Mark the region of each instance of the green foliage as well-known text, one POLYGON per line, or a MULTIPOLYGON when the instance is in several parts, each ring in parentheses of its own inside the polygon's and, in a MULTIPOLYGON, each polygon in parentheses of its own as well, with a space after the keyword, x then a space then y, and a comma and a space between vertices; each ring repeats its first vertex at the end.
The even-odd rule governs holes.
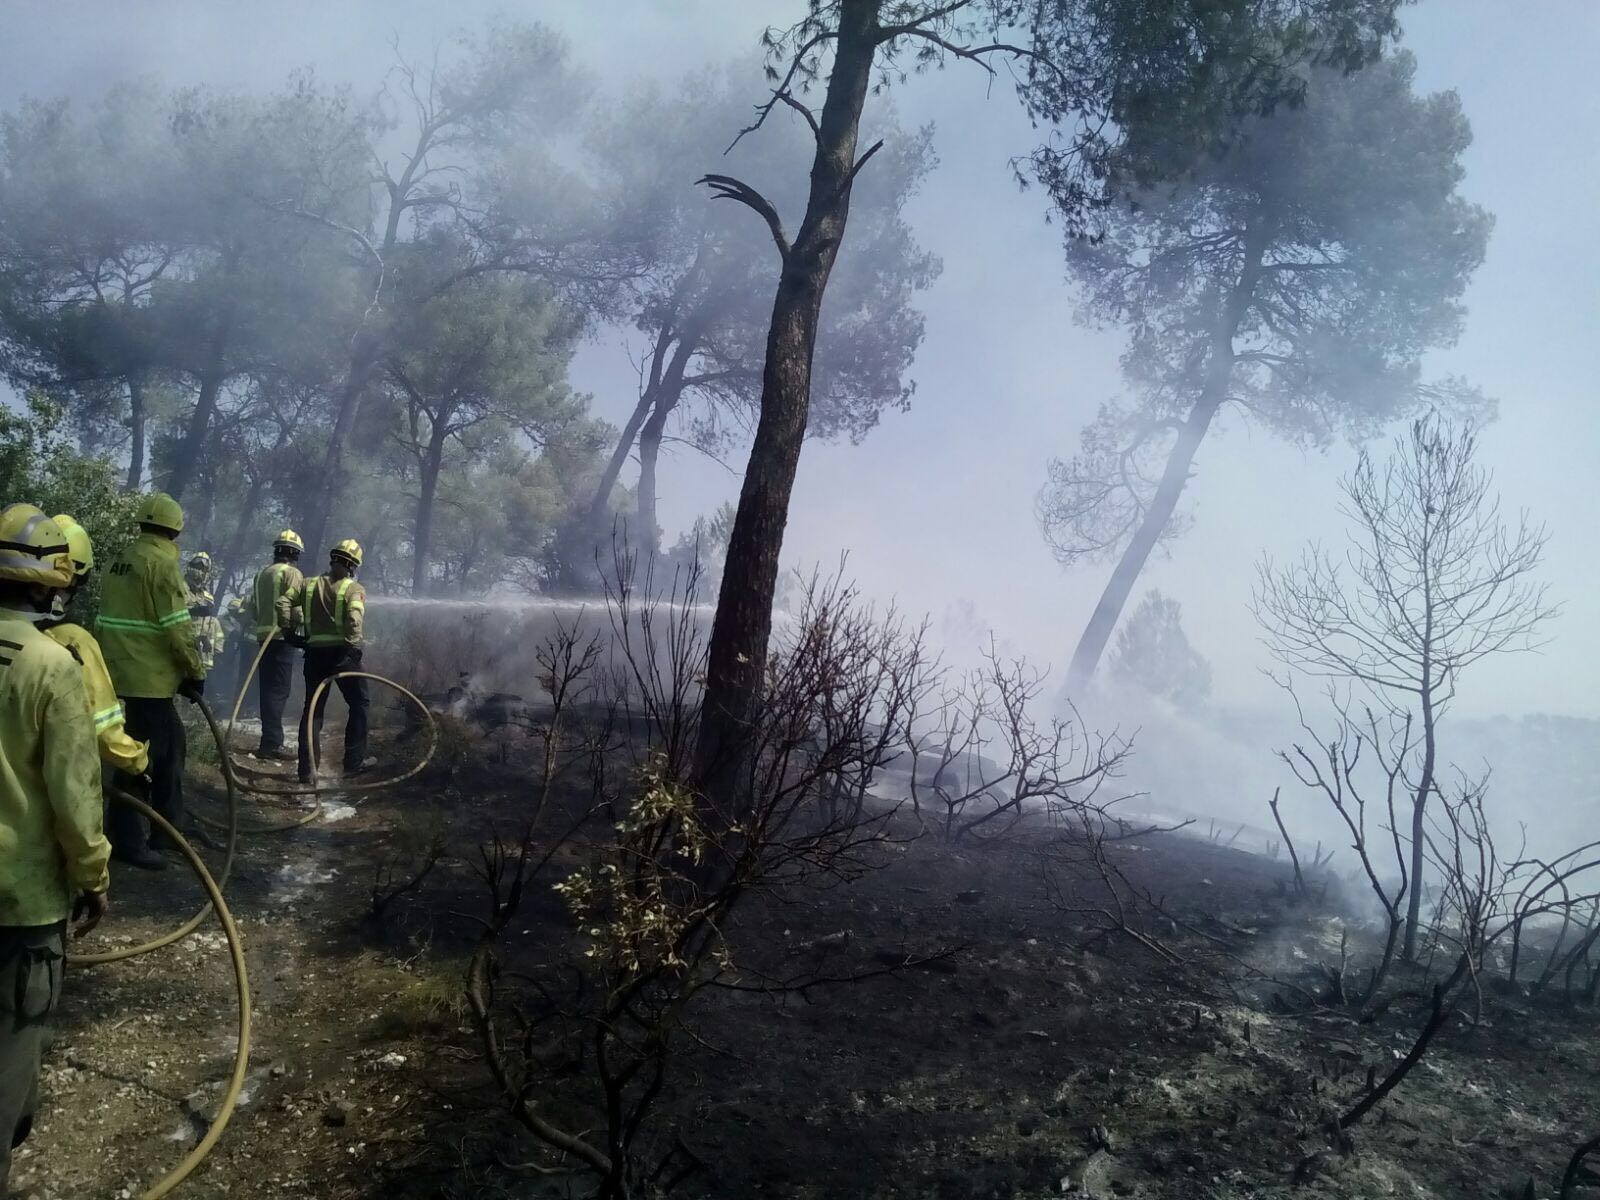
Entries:
MULTIPOLYGON (((477 38, 463 37, 428 65, 403 61, 369 104, 302 71, 264 95, 213 87, 118 86, 97 103, 28 103, 0 117, 0 373, 18 388, 46 390, 83 446, 125 464, 129 487, 148 481, 179 496, 190 516, 186 543, 216 556, 219 598, 234 593, 265 560, 271 533, 287 525, 310 533, 331 493, 340 533, 369 544, 366 575, 383 587, 483 587, 536 574, 573 489, 592 488, 597 455, 610 435, 567 384, 568 361, 585 319, 638 270, 639 243, 599 236, 610 216, 559 144, 579 131, 588 89, 567 64, 563 39, 542 26, 497 23, 477 38), (447 443, 423 465, 433 411, 447 443), (343 470, 322 469, 336 443, 343 452, 343 470), (403 374, 423 399, 413 406, 397 384, 403 374), (396 135, 409 151, 395 159, 385 140, 396 135), (439 538, 417 527, 425 509, 439 538)), ((325 547, 311 546, 307 566, 320 570, 325 547)))
POLYGON ((1453 343, 1464 317, 1460 297, 1484 254, 1492 218, 1456 193, 1471 132, 1454 92, 1423 96, 1413 93, 1414 59, 1402 52, 1351 76, 1324 70, 1312 76, 1303 106, 1246 124, 1236 145, 1179 187, 1129 192, 1137 206, 1110 220, 1102 242, 1068 244, 1068 264, 1087 290, 1083 310, 1089 319, 1126 325, 1132 332, 1124 364, 1146 410, 1157 416, 1185 411, 1221 327, 1235 346, 1229 399, 1274 431, 1295 441, 1323 446, 1336 432, 1369 433, 1420 399, 1418 360, 1428 349, 1453 343))
MULTIPOLYGON (((0 406, 0 503, 24 502, 36 504, 49 514, 65 513, 74 516, 90 535, 98 565, 108 563, 138 532, 132 516, 140 496, 119 491, 116 470, 107 460, 80 455, 67 435, 63 409, 38 392, 27 395, 23 412, 15 412, 0 406)), ((98 570, 80 589, 71 609, 74 619, 85 623, 98 608, 98 570)))
MULTIPOLYGON (((685 933, 706 914, 704 904, 682 886, 684 872, 702 859, 712 845, 696 793, 671 775, 659 756, 643 767, 625 816, 614 825, 615 840, 597 861, 552 886, 567 905, 588 944, 583 954, 613 979, 631 980, 661 969, 682 970, 692 965, 686 959, 685 933)), ((727 965, 727 948, 718 941, 713 955, 727 965)))
POLYGON ((379 1014, 371 1034, 374 1040, 399 1040, 427 1034, 436 1035, 458 1023, 465 1014, 461 963, 419 956, 404 963, 369 950, 356 958, 347 969, 349 994, 379 1014))
POLYGON ((663 583, 671 583, 675 571, 685 583, 692 568, 699 567, 697 593, 705 597, 716 597, 719 591, 730 537, 737 510, 732 502, 724 502, 709 516, 698 516, 689 531, 680 535, 679 539, 663 556, 656 573, 663 583))
POLYGON ((1035 119, 1056 125, 1055 134, 1031 156, 1031 173, 1050 193, 1056 215, 1071 239, 1094 237, 1118 217, 1130 191, 1146 191, 1189 178, 1248 139, 1240 125, 1305 104, 1311 73, 1345 73, 1372 63, 1399 32, 1397 13, 1404 0, 1150 0, 1141 3, 1035 4, 1021 0, 991 0, 986 6, 997 27, 1029 22, 1036 52, 1019 86, 1025 105, 1035 119))
MULTIPOLYGON (((386 425, 387 443, 400 448, 391 465, 412 493, 409 546, 413 592, 484 587, 509 576, 527 578, 553 535, 565 501, 563 463, 589 469, 611 432, 588 414, 588 398, 571 392, 566 376, 581 326, 576 314, 556 303, 545 285, 527 278, 484 276, 470 279, 411 307, 398 345, 385 361, 385 404, 368 412, 369 426, 386 425)), ((442 258, 461 252, 440 240, 434 243, 442 258)))
POLYGON ((1454 340, 1462 322, 1461 295, 1484 253, 1492 219, 1457 193, 1470 132, 1454 93, 1424 96, 1413 93, 1414 61, 1401 52, 1350 75, 1327 68, 1310 73, 1302 104, 1243 122, 1233 143, 1172 186, 1148 187, 1132 163, 1112 172, 1124 202, 1105 215, 1103 238, 1067 240, 1067 265, 1083 289, 1080 309, 1086 322, 1130 330, 1123 368, 1135 396, 1103 407, 1072 460, 1055 462, 1040 505, 1046 536, 1062 561, 1121 554, 1148 520, 1160 522, 1159 537, 1174 536, 1170 496, 1156 503, 1162 475, 1226 407, 1296 443, 1323 448, 1340 434, 1360 439, 1421 405, 1481 412, 1486 401, 1458 379, 1429 384, 1421 378, 1421 356, 1454 340))
POLYGON ((1152 588, 1121 626, 1109 664, 1112 679, 1149 695, 1165 699, 1185 709, 1203 704, 1211 689, 1211 667, 1192 645, 1182 627, 1180 604, 1152 588))

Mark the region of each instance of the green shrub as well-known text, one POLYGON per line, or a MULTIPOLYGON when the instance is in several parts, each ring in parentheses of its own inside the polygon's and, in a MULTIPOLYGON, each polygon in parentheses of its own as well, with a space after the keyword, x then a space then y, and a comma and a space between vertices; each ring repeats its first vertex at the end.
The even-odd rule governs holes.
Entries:
MULTIPOLYGON (((66 431, 63 409, 40 393, 30 393, 21 412, 0 408, 0 503, 30 502, 52 515, 64 512, 74 516, 91 536, 97 564, 103 568, 137 533, 132 515, 140 497, 120 490, 117 469, 106 459, 87 457, 78 453, 66 431)), ((74 619, 87 625, 98 608, 99 588, 98 571, 83 586, 70 609, 74 619)))

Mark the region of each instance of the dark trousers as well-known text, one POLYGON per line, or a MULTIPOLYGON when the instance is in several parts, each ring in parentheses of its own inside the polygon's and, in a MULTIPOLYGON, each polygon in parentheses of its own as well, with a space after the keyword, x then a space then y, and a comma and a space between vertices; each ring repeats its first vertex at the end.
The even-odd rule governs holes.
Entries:
MULTIPOLYGON (((185 807, 183 793, 183 774, 186 757, 186 735, 173 698, 149 698, 123 697, 127 733, 132 737, 149 743, 149 788, 144 788, 125 775, 118 776, 119 785, 142 796, 156 811, 181 831, 185 824, 185 807)), ((128 805, 112 803, 108 814, 107 832, 114 850, 120 853, 135 851, 148 841, 158 846, 166 839, 147 834, 145 819, 128 805)))
POLYGON ((33 927, 0 927, 0 1196, 7 1196, 12 1151, 28 1137, 39 1100, 39 1079, 42 1056, 49 1040, 51 1019, 60 999, 65 950, 64 923, 33 927))
MULTIPOLYGON (((319 753, 322 745, 321 735, 329 689, 325 689, 317 704, 313 720, 311 699, 319 684, 340 671, 361 669, 361 650, 341 646, 307 646, 304 657, 304 676, 306 699, 299 729, 299 774, 302 780, 309 779, 311 772, 311 732, 314 727, 319 753)), ((367 679, 337 679, 334 684, 343 696, 349 709, 343 759, 345 770, 351 770, 360 765, 366 754, 369 696, 367 679)))
POLYGON ((261 726, 260 750, 264 752, 280 749, 284 744, 283 713, 291 690, 294 647, 280 637, 272 640, 262 656, 258 667, 261 726))

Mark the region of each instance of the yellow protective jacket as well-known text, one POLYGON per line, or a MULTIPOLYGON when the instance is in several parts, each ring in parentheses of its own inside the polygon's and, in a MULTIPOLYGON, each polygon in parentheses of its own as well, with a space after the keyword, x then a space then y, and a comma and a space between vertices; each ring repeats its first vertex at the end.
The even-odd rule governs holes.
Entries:
POLYGON ((294 633, 298 628, 302 619, 298 609, 298 598, 303 588, 304 577, 299 568, 288 562, 274 562, 258 573, 253 585, 249 608, 249 619, 253 624, 255 637, 258 642, 266 640, 276 629, 294 633), (280 618, 280 600, 286 596, 291 596, 291 610, 288 619, 280 618))
POLYGON ((198 650, 176 543, 157 534, 142 533, 111 563, 102 582, 100 611, 95 628, 117 695, 138 698, 171 698, 185 679, 203 679, 206 673, 198 650))
POLYGON ((209 591, 194 586, 186 581, 186 597, 193 625, 198 655, 207 675, 214 667, 216 659, 222 656, 225 645, 225 632, 221 619, 215 615, 215 598, 209 591), (196 611, 208 607, 213 610, 205 615, 196 611))
POLYGON ((68 919, 75 893, 107 889, 110 847, 103 833, 100 771, 82 671, 69 652, 39 631, 24 615, 0 607, 0 926, 41 926, 68 919))
POLYGON ((365 589, 351 576, 336 581, 325 575, 306 580, 297 595, 285 595, 278 600, 279 626, 292 631, 292 614, 297 607, 302 615, 301 627, 308 646, 343 646, 359 648, 363 645, 365 589))
POLYGON ((237 597, 228 605, 226 618, 224 622, 225 634, 231 638, 241 639, 252 634, 254 629, 250 601, 247 597, 237 597))
POLYGON ((44 629, 45 635, 68 650, 80 664, 101 761, 114 769, 134 775, 143 774, 148 768, 148 743, 135 740, 126 732, 124 708, 115 691, 100 648, 93 636, 79 625, 64 623, 44 629))

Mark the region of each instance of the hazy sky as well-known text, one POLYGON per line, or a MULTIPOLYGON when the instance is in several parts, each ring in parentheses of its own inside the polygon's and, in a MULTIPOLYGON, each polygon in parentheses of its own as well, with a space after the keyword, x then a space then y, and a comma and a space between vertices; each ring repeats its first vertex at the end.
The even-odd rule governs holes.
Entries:
MULTIPOLYGON (((1007 162, 1034 144, 1008 90, 964 63, 903 87, 895 99, 907 127, 933 121, 940 162, 909 214, 924 244, 944 258, 944 275, 923 301, 929 319, 912 412, 890 417, 861 447, 809 445, 802 462, 785 549, 789 562, 830 562, 849 549, 851 572, 867 590, 929 614, 955 648, 973 646, 991 626, 1005 644, 1063 666, 1109 568, 1060 569, 1043 546, 1032 510, 1048 456, 1072 453, 1080 428, 1118 387, 1118 336, 1079 329, 1040 194, 1016 190, 1007 162)), ((1464 192, 1497 216, 1488 256, 1466 299, 1471 313, 1460 345, 1433 358, 1430 370, 1465 374, 1499 399, 1501 418, 1483 437, 1483 453, 1510 508, 1526 507, 1552 530, 1545 574, 1563 608, 1545 653, 1482 664, 1463 689, 1462 709, 1476 713, 1548 711, 1600 717, 1600 604, 1596 530, 1600 525, 1600 416, 1595 401, 1600 284, 1600 7, 1589 0, 1426 0, 1407 11, 1405 43, 1418 55, 1420 87, 1458 90, 1475 133, 1464 192)), ((92 97, 120 78, 153 73, 174 82, 267 88, 306 63, 327 79, 375 88, 389 62, 391 37, 414 54, 495 12, 543 20, 567 33, 575 55, 615 91, 647 76, 669 81, 704 63, 752 53, 763 25, 792 21, 803 0, 526 0, 522 3, 300 2, 9 0, 0 5, 0 106, 26 95, 92 97)), ((1212 661, 1221 700, 1258 698, 1262 657, 1245 604, 1260 554, 1291 555, 1309 538, 1339 536, 1334 485, 1351 452, 1304 455, 1233 419, 1203 446, 1189 494, 1195 529, 1144 579, 1182 601, 1190 637, 1212 661)), ((679 447, 663 457, 660 515, 669 535, 737 493, 738 479, 722 467, 679 447)), ((633 406, 636 383, 621 334, 604 333, 580 353, 575 382, 614 420, 633 406)), ((686 182, 715 163, 685 163, 686 182)))

